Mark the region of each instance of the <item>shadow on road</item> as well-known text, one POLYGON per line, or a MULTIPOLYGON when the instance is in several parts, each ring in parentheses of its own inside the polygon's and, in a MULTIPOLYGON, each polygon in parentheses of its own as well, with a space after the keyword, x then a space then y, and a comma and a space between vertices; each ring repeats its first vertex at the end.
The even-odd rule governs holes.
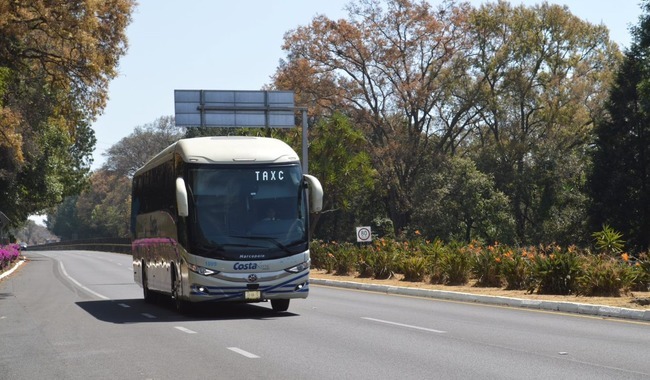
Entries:
POLYGON ((101 300, 76 302, 76 304, 98 320, 118 324, 167 322, 201 320, 225 320, 242 319, 268 320, 296 316, 298 315, 287 311, 279 313, 272 310, 269 303, 253 304, 221 303, 212 303, 194 306, 191 311, 185 314, 179 313, 172 309, 171 303, 166 301, 160 301, 155 304, 149 304, 140 299, 126 299, 124 300, 101 300))

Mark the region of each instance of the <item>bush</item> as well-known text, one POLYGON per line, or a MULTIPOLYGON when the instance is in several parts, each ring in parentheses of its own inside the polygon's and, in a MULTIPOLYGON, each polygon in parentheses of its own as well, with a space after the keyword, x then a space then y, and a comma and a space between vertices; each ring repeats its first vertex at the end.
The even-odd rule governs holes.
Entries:
POLYGON ((471 263, 471 258, 470 251, 465 247, 463 247, 456 243, 451 243, 444 252, 444 253, 440 258, 440 267, 443 283, 449 285, 461 285, 467 283, 469 279, 471 263))
POLYGON ((356 269, 359 276, 365 278, 369 278, 374 275, 375 255, 375 248, 371 245, 364 245, 359 251, 358 260, 356 264, 356 269))
POLYGON ((650 258, 648 253, 641 253, 637 258, 631 258, 624 253, 623 258, 631 267, 629 272, 631 279, 631 290, 636 291, 650 291, 650 258))
POLYGON ((392 240, 381 239, 375 247, 374 255, 372 258, 371 268, 374 278, 379 279, 387 279, 393 276, 399 267, 398 253, 399 251, 396 246, 400 244, 392 240))
POLYGON ((546 246, 548 247, 541 246, 539 252, 535 254, 532 263, 531 281, 529 288, 529 293, 565 295, 575 294, 577 289, 577 280, 581 273, 581 262, 580 258, 575 251, 575 247, 569 247, 566 251, 556 245, 546 246))
POLYGON ((590 257, 585 257, 582 274, 578 279, 578 294, 589 296, 620 296, 622 290, 626 293, 631 287, 632 281, 632 277, 627 264, 622 264, 617 260, 603 254, 590 257))
POLYGON ((16 244, 5 246, 0 247, 0 271, 2 271, 10 265, 14 261, 20 256, 19 246, 16 244))
POLYGON ((318 269, 322 269, 325 267, 325 263, 327 254, 326 247, 327 243, 326 243, 321 240, 313 240, 310 245, 310 251, 311 267, 318 269))
POLYGON ((357 253, 357 248, 351 243, 344 243, 337 246, 332 247, 335 248, 330 252, 333 256, 335 260, 335 274, 340 275, 348 275, 355 270, 359 255, 357 253))
POLYGON ((500 268, 502 260, 501 248, 498 244, 488 246, 487 248, 484 248, 470 244, 467 248, 471 258, 471 272, 477 281, 475 286, 490 287, 500 287, 502 284, 500 273, 500 268))
POLYGON ((423 282, 428 272, 429 265, 425 256, 412 256, 410 257, 405 257, 402 261, 401 268, 404 275, 404 280, 414 282, 423 282))
POLYGON ((522 249, 520 252, 509 250, 501 257, 501 264, 500 268, 502 277, 506 284, 506 289, 511 290, 524 290, 529 288, 532 282, 531 273, 531 261, 528 256, 534 257, 533 253, 529 253, 526 249, 522 249))

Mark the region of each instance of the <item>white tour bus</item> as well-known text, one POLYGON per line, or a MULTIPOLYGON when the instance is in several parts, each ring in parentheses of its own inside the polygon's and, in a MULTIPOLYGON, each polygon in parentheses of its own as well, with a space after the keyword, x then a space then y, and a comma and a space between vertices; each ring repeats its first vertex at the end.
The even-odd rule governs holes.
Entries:
POLYGON ((291 298, 306 298, 308 294, 310 261, 308 228, 309 212, 320 212, 323 193, 320 182, 315 177, 302 173, 298 155, 285 143, 275 139, 254 137, 203 137, 180 140, 162 151, 136 172, 133 179, 131 222, 133 235, 132 250, 135 282, 142 286, 145 300, 150 302, 156 293, 171 296, 177 309, 181 312, 189 303, 230 301, 235 302, 259 302, 269 300, 274 311, 287 311, 291 298))

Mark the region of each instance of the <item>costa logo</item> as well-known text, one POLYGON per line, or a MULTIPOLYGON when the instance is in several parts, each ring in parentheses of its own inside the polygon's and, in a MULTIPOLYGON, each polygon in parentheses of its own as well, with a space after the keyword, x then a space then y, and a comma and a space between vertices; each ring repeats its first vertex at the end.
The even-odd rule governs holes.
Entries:
POLYGON ((238 263, 238 262, 234 264, 233 269, 236 270, 253 270, 257 269, 258 266, 257 263, 238 263))

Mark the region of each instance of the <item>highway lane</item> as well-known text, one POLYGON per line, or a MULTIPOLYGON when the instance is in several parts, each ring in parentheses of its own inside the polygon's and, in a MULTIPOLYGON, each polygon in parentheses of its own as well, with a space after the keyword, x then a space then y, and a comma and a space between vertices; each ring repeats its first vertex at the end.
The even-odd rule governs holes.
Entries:
POLYGON ((141 300, 141 288, 133 283, 130 256, 98 252, 71 251, 67 252, 27 252, 31 260, 7 280, 0 283, 0 379, 101 379, 242 378, 293 379, 462 378, 544 378, 637 379, 650 378, 650 324, 397 296, 314 286, 308 299, 292 301, 289 313, 273 313, 269 304, 233 305, 215 310, 202 310, 190 317, 177 314, 164 304, 150 306, 141 300))

